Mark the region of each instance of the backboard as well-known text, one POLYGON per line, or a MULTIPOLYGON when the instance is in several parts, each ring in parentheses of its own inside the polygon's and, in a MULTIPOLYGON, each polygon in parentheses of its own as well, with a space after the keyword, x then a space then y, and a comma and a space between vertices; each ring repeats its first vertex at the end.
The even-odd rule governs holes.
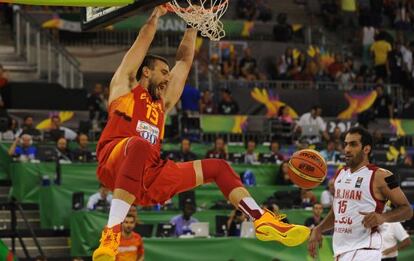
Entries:
POLYGON ((100 29, 120 21, 135 14, 137 11, 149 9, 158 5, 168 2, 168 0, 135 0, 133 3, 125 6, 103 7, 86 7, 82 9, 81 22, 83 31, 100 29))

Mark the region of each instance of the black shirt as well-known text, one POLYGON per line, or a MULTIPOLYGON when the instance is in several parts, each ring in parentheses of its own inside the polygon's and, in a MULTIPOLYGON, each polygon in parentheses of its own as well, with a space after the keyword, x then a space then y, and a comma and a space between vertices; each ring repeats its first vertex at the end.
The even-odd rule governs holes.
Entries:
POLYGON ((84 149, 78 148, 73 151, 73 160, 76 162, 92 162, 93 160, 92 152, 87 149, 84 149))
POLYGON ((239 112, 239 108, 238 104, 234 101, 227 102, 223 101, 222 100, 219 104, 218 109, 219 114, 229 115, 236 114, 239 112))

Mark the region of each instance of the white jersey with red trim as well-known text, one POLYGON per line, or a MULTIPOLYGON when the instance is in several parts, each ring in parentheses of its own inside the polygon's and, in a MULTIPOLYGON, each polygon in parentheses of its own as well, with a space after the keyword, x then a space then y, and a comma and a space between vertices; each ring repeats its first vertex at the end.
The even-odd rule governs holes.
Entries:
POLYGON ((384 206, 384 202, 376 200, 372 189, 375 173, 378 168, 374 165, 367 165, 352 173, 349 168, 342 168, 336 176, 334 184, 335 190, 333 204, 333 210, 335 219, 334 224, 333 245, 334 255, 337 256, 344 253, 358 249, 380 249, 382 242, 381 236, 378 232, 376 228, 371 229, 367 229, 363 226, 362 221, 364 217, 358 212, 375 212, 382 213, 384 206))

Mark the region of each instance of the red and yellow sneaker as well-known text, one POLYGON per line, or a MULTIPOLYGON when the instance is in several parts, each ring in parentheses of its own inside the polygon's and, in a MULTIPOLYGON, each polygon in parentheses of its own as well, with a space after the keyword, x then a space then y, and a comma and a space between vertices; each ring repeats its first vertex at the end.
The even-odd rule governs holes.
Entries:
POLYGON ((118 253, 118 247, 120 243, 121 237, 121 225, 119 224, 111 228, 105 227, 105 228, 102 233, 100 241, 100 246, 94 251, 92 260, 95 261, 115 261, 116 257, 118 253))
POLYGON ((256 236, 259 240, 264 241, 277 241, 285 245, 290 247, 299 245, 308 239, 310 234, 310 230, 308 227, 299 225, 288 224, 281 221, 287 215, 277 215, 273 213, 268 210, 265 210, 265 213, 258 219, 254 221, 256 232, 256 236))

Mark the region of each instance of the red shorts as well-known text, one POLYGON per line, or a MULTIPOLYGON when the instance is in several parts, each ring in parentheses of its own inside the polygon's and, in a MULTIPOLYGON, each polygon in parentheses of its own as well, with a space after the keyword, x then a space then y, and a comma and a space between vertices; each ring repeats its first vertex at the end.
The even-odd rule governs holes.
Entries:
MULTIPOLYGON (((113 191, 115 188, 126 189, 121 187, 116 187, 117 179, 126 179, 125 175, 119 171, 123 169, 126 157, 147 157, 145 161, 144 171, 137 171, 128 175, 133 175, 135 184, 133 189, 136 199, 135 203, 143 206, 163 203, 171 198, 178 193, 194 188, 196 183, 195 171, 193 166, 193 162, 178 163, 168 160, 161 160, 159 149, 151 146, 142 146, 133 150, 140 152, 135 155, 128 153, 130 146, 139 146, 143 140, 139 135, 133 137, 115 140, 105 145, 98 153, 98 165, 97 174, 98 178, 103 185, 113 191)), ((132 193, 131 189, 127 190, 132 193)))

